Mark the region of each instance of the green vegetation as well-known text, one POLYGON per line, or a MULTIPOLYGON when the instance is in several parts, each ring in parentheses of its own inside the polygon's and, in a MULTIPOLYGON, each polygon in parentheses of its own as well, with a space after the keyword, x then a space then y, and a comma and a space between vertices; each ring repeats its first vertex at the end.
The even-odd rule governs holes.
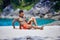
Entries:
POLYGON ((14 9, 19 8, 25 10, 23 9, 27 10, 31 9, 34 5, 34 4, 38 2, 40 0, 35 1, 37 0, 22 0, 18 1, 16 0, 16 2, 12 0, 11 1, 12 5, 13 3, 14 9), (17 2, 18 2, 18 3, 17 4, 17 2))
POLYGON ((20 5, 22 6, 17 6, 17 8, 23 9, 24 11, 24 9, 27 10, 31 9, 32 8, 34 4, 33 4, 26 6, 24 6, 20 5))
POLYGON ((2 0, 0 0, 0 13, 2 10, 2 4, 3 4, 2 0))

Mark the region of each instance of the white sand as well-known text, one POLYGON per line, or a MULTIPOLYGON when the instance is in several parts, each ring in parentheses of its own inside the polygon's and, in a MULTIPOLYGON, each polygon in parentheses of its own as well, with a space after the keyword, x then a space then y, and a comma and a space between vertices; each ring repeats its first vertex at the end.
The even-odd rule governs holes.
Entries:
POLYGON ((46 26, 45 25, 44 30, 33 30, 35 29, 31 30, 23 30, 17 29, 13 29, 11 25, 11 27, 4 27, 6 26, 2 27, 1 25, 0 30, 0 39, 7 39, 5 38, 9 39, 21 37, 30 36, 34 36, 47 37, 52 37, 53 39, 48 38, 50 39, 45 39, 48 40, 55 40, 57 36, 60 36, 60 26, 46 26))

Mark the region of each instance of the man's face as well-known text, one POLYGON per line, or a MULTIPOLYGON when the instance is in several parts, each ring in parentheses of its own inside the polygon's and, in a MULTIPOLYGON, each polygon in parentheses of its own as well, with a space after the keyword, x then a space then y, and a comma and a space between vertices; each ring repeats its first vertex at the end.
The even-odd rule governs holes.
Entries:
POLYGON ((24 16, 24 13, 22 12, 18 15, 22 17, 24 16))

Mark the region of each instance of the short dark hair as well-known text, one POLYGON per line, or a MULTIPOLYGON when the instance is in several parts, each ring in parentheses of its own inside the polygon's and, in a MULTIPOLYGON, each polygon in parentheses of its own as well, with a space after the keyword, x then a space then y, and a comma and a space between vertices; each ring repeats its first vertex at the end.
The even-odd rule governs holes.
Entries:
POLYGON ((20 9, 19 14, 23 12, 23 10, 21 10, 20 9))

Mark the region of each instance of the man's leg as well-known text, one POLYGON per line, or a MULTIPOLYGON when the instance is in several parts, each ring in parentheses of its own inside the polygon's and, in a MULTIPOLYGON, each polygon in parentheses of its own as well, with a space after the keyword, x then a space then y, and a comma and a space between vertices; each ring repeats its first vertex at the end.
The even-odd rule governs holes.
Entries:
MULTIPOLYGON (((31 17, 31 19, 27 22, 30 23, 30 22, 33 23, 32 22, 36 25, 31 27, 31 28, 43 30, 43 25, 42 27, 38 27, 36 21, 37 20, 33 17, 31 17)), ((31 25, 32 25, 33 24, 31 24, 31 25)))
POLYGON ((42 27, 34 26, 33 27, 34 29, 38 29, 43 30, 43 25, 42 27))
POLYGON ((32 21, 35 25, 36 26, 37 26, 36 19, 33 17, 31 17, 28 22, 29 23, 33 24, 32 23, 32 21))
POLYGON ((31 28, 43 30, 43 25, 42 27, 34 26, 28 25, 27 29, 31 29, 31 28))

